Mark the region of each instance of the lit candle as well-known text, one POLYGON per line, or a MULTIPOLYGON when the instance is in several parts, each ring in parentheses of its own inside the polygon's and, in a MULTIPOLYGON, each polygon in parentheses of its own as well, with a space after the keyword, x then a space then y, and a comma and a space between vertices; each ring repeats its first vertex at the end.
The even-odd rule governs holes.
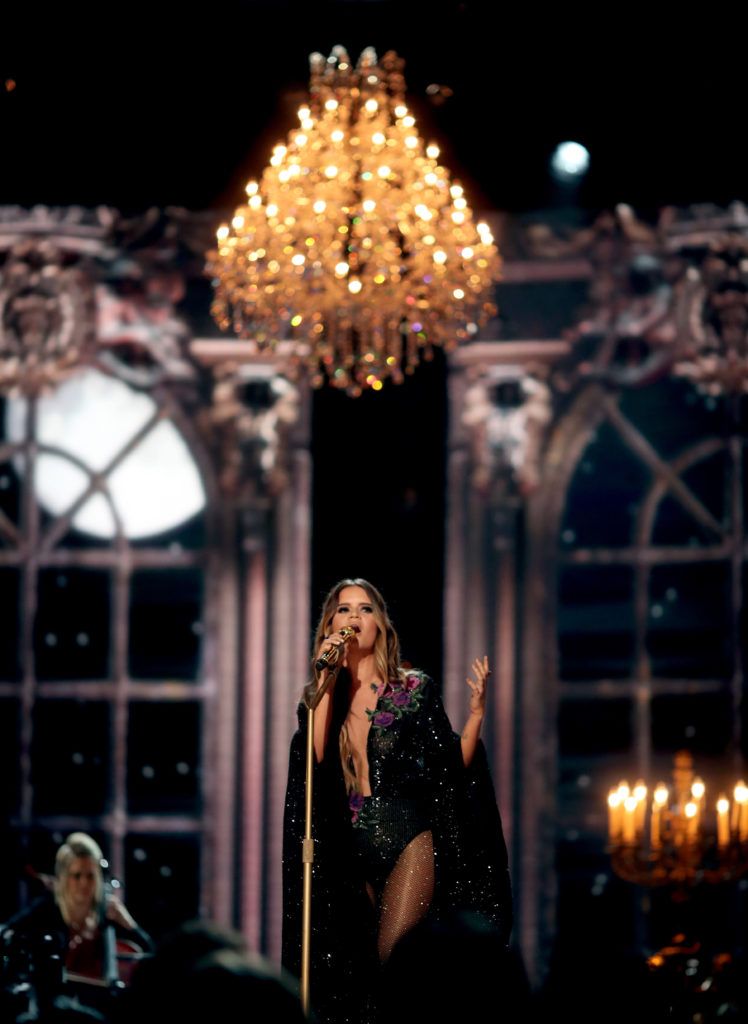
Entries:
POLYGON ((740 781, 735 787, 734 793, 735 799, 738 806, 737 821, 737 837, 740 842, 748 841, 748 789, 744 782, 740 781))
POLYGON ((637 802, 635 813, 635 831, 638 840, 643 835, 645 823, 647 788, 643 780, 639 780, 636 784, 633 791, 633 795, 637 802))
POLYGON ((660 808, 653 802, 651 813, 650 828, 650 840, 652 848, 658 848, 661 844, 661 831, 660 808))
POLYGON ((716 805, 717 813, 717 841, 719 847, 725 847, 729 845, 730 832, 729 823, 729 801, 724 795, 720 795, 716 805))
POLYGON ((624 844, 633 844, 635 840, 635 814, 637 806, 637 799, 633 796, 627 796, 623 803, 624 812, 623 819, 623 840, 624 844))
POLYGON ((622 802, 616 789, 611 789, 608 796, 608 806, 609 810, 608 819, 608 826, 610 843, 614 845, 619 843, 621 839, 622 823, 622 802))
POLYGON ((704 800, 706 789, 704 782, 700 777, 696 777, 691 786, 691 792, 692 800, 696 805, 696 827, 698 828, 702 821, 704 808, 704 800))
POLYGON ((698 828, 698 809, 697 804, 693 801, 689 801, 685 806, 684 810, 686 819, 686 838, 688 842, 694 842, 697 840, 698 828))
POLYGON ((666 786, 662 783, 658 783, 653 795, 653 799, 651 819, 651 843, 652 847, 659 847, 662 842, 662 829, 664 809, 667 803, 669 794, 666 786))
POLYGON ((736 838, 739 830, 739 823, 740 807, 745 798, 748 791, 743 780, 739 780, 734 787, 734 797, 731 816, 731 829, 736 838))

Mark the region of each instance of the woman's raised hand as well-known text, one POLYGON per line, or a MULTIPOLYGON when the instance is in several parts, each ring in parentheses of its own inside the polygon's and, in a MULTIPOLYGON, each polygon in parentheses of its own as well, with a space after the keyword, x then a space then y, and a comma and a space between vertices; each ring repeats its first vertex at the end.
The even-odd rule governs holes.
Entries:
POLYGON ((472 668, 475 679, 467 677, 466 682, 471 691, 469 706, 471 714, 483 716, 485 709, 487 680, 491 673, 487 655, 480 659, 476 658, 473 662, 472 668))
POLYGON ((470 765, 476 752, 485 709, 487 682, 488 677, 491 673, 486 655, 481 659, 477 658, 473 661, 472 668, 475 678, 467 677, 466 681, 470 689, 470 712, 460 737, 463 760, 466 766, 470 765))

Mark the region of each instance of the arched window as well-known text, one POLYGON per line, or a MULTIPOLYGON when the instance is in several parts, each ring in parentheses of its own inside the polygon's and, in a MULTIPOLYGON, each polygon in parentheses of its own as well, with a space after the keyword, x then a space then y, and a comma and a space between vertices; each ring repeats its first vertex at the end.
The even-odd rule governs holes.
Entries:
POLYGON ((124 883, 127 902, 138 920, 156 933, 201 910, 210 866, 204 824, 212 809, 205 769, 215 684, 205 623, 210 614, 208 549, 212 530, 206 499, 206 470, 188 424, 166 391, 144 392, 94 369, 81 369, 52 392, 35 401, 5 398, 2 410, 3 439, 0 445, 0 592, 5 621, 0 650, 0 689, 5 820, 11 823, 5 841, 16 870, 3 872, 0 914, 10 914, 22 900, 18 887, 26 868, 49 871, 55 846, 72 830, 83 829, 101 840, 114 875, 124 883))
POLYGON ((746 752, 741 712, 744 689, 746 550, 746 425, 736 401, 702 394, 689 383, 672 378, 617 394, 593 386, 580 396, 555 436, 547 494, 554 512, 546 521, 547 553, 558 569, 547 638, 557 697, 556 828, 553 854, 558 884, 556 931, 559 943, 579 949, 593 935, 613 948, 654 947, 665 939, 673 918, 666 912, 657 917, 665 932, 653 931, 654 918, 641 914, 640 890, 614 876, 606 848, 606 793, 620 778, 670 781, 675 751, 688 748, 714 794, 746 752))

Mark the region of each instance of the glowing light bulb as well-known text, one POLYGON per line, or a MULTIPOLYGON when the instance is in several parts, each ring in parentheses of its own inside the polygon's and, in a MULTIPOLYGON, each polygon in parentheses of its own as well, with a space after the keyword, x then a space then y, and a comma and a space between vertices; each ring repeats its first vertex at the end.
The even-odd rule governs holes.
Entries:
POLYGON ((440 151, 437 145, 432 143, 428 145, 426 150, 426 154, 429 158, 434 159, 438 158, 440 151))
POLYGON ((343 277, 348 274, 350 268, 348 263, 341 261, 336 264, 335 269, 336 276, 343 277))
POLYGON ((327 205, 326 201, 322 200, 318 200, 314 202, 313 207, 314 212, 318 214, 323 213, 325 210, 327 205))
POLYGON ((329 111, 335 111, 338 107, 338 101, 332 99, 328 99, 325 103, 325 109, 329 111))
POLYGON ((348 286, 349 291, 353 294, 356 294, 360 292, 362 288, 362 284, 360 280, 354 278, 349 281, 348 286))
POLYGON ((257 182, 252 180, 247 183, 245 190, 246 194, 250 197, 254 195, 258 192, 259 186, 257 182))
POLYGON ((332 179, 336 177, 338 173, 338 168, 334 165, 328 165, 323 172, 328 179, 332 179))

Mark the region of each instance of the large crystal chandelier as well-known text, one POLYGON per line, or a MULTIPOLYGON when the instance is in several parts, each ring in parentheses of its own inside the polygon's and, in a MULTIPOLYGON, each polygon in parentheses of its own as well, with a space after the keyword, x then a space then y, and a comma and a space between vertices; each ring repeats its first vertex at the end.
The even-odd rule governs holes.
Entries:
POLYGON ((292 351, 310 367, 312 385, 319 386, 325 379, 355 395, 367 387, 378 391, 386 378, 398 382, 438 345, 449 349, 476 331, 494 311, 490 289, 499 272, 499 257, 487 224, 475 223, 462 188, 439 161, 438 146, 424 145, 405 99, 403 61, 390 51, 379 62, 373 48, 364 50, 355 68, 341 46, 328 58, 312 53, 309 103, 298 111, 300 126, 289 132, 286 143, 276 145, 260 180, 247 184, 247 203, 236 209, 231 225, 220 226, 216 250, 209 252, 207 270, 214 282, 213 315, 221 328, 254 340, 261 349, 293 341, 292 351))

